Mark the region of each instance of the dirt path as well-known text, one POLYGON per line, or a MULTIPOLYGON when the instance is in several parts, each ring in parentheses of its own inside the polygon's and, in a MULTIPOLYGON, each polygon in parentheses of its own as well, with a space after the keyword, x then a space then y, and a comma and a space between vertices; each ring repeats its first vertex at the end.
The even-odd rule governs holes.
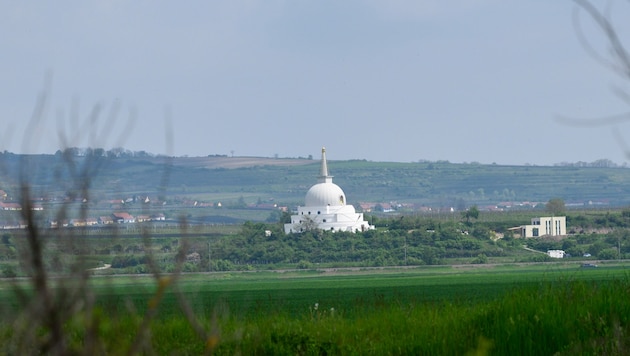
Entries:
POLYGON ((528 251, 533 252, 539 253, 547 255, 547 253, 539 251, 526 247, 526 245, 523 245, 523 248, 528 251))
POLYGON ((93 271, 102 270, 106 269, 111 268, 111 264, 104 264, 103 266, 89 269, 86 270, 89 271, 93 271))

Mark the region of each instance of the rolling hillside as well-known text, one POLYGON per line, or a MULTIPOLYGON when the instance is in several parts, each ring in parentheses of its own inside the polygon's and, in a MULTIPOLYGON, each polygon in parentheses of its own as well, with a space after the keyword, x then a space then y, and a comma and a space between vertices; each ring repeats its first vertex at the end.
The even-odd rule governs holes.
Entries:
MULTIPOLYGON (((157 194, 188 197, 204 201, 234 201, 241 199, 248 203, 272 201, 282 205, 293 206, 301 203, 307 190, 316 180, 319 169, 319 159, 283 159, 248 157, 193 157, 159 158, 154 157, 100 158, 74 157, 71 165, 59 155, 33 155, 25 156, 5 153, 0 155, 0 188, 15 196, 21 169, 37 193, 50 195, 62 194, 70 182, 68 171, 87 172, 85 176, 92 176, 91 188, 95 194, 106 196, 118 194, 157 194)), ((545 202, 554 197, 562 198, 569 204, 591 204, 617 206, 630 205, 630 169, 623 168, 512 166, 472 164, 456 164, 445 162, 399 163, 352 160, 348 161, 329 161, 329 169, 336 183, 344 189, 350 203, 367 202, 399 202, 432 207, 490 206, 503 202, 545 202)))

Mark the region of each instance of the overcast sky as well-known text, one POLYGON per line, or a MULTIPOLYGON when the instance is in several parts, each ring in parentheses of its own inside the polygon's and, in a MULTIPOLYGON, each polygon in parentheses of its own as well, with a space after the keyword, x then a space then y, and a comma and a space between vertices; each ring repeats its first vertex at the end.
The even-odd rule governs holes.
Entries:
MULTIPOLYGON (((581 127, 558 121, 556 117, 595 118, 628 111, 630 105, 614 94, 613 88, 629 89, 623 80, 590 58, 580 42, 574 23, 575 4, 569 0, 513 0, 263 1, 67 1, 34 3, 0 0, 0 149, 20 153, 53 153, 64 146, 119 147, 161 154, 200 156, 222 154, 241 156, 319 157, 320 148, 326 145, 328 158, 410 162, 419 160, 546 165, 562 162, 592 161, 605 158, 621 164, 626 161, 623 144, 614 137, 613 129, 630 143, 630 124, 581 127), (39 94, 46 93, 47 103, 41 120, 29 126, 39 94)), ((610 12, 621 33, 630 40, 629 3, 617 1, 610 12)), ((586 16, 582 16, 584 32, 599 50, 606 51, 600 36, 586 16)))

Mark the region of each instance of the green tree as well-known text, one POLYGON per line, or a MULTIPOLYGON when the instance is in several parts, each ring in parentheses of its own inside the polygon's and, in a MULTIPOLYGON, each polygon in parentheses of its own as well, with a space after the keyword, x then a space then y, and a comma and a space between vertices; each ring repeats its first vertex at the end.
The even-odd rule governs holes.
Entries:
POLYGON ((470 224, 470 219, 478 219, 479 215, 479 211, 476 205, 474 205, 472 206, 464 212, 462 212, 462 217, 466 220, 466 224, 470 224))
POLYGON ((234 208, 241 209, 247 207, 247 205, 243 196, 240 196, 234 206, 234 208))
POLYGON ((553 215, 563 215, 565 212, 565 203, 563 199, 559 198, 552 198, 546 203, 545 207, 545 211, 553 215))

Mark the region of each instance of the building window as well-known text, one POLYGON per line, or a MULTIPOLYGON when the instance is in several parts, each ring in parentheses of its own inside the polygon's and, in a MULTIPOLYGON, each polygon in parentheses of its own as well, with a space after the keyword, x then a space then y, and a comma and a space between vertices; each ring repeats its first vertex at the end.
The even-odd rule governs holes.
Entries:
POLYGON ((539 229, 537 228, 533 228, 532 231, 532 236, 534 237, 538 237, 539 235, 539 229))

